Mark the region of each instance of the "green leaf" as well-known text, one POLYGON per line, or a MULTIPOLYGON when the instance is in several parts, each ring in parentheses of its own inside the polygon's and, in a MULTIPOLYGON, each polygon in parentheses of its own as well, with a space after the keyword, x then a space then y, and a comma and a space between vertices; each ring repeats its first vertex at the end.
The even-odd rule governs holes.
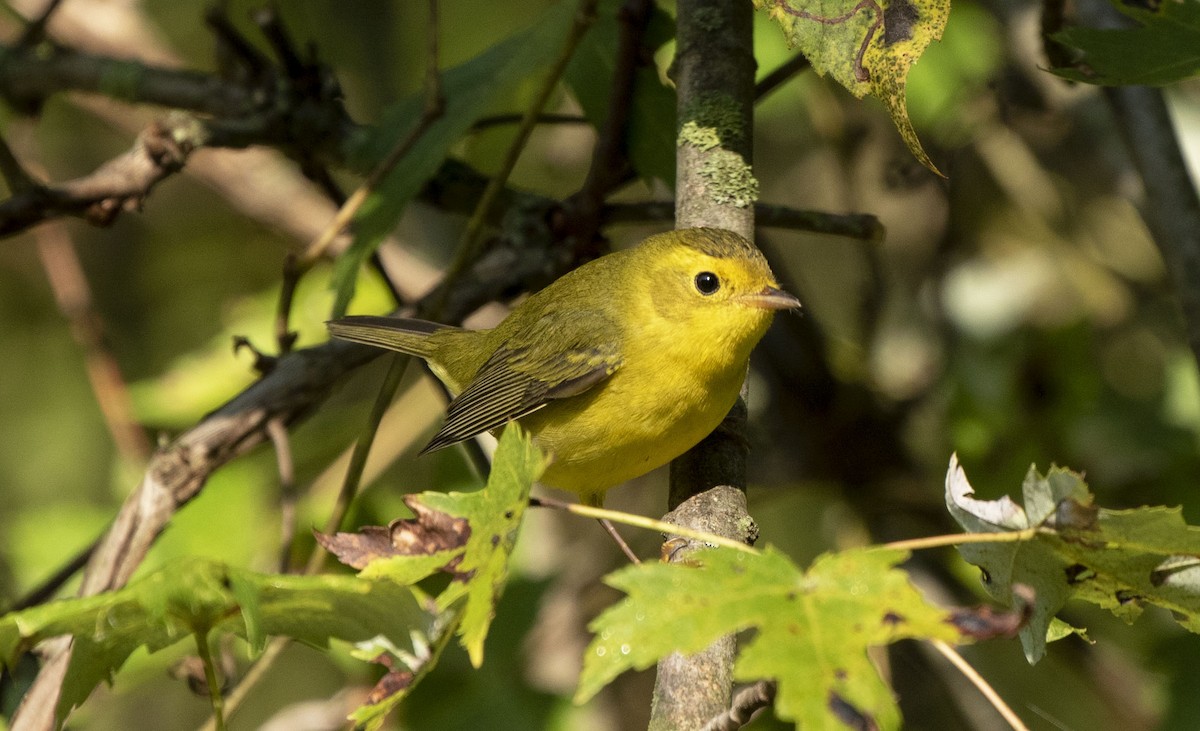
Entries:
MULTIPOLYGON (((526 78, 544 73, 551 64, 572 20, 575 9, 571 3, 560 3, 545 13, 533 27, 514 35, 468 61, 443 73, 441 79, 445 106, 442 115, 429 126, 402 161, 367 199, 355 221, 355 241, 336 263, 332 282, 337 293, 332 316, 341 316, 352 298, 359 269, 395 225, 407 204, 436 171, 451 149, 497 101, 511 95, 526 78)), ((412 131, 422 114, 425 102, 423 94, 417 94, 386 111, 376 132, 351 153, 352 162, 362 169, 367 169, 386 156, 395 145, 412 131)))
POLYGON ((1031 467, 1023 485, 1024 510, 1006 497, 996 501, 977 501, 956 456, 951 462, 946 489, 947 507, 954 518, 969 531, 1008 532, 1037 528, 1026 540, 961 545, 959 549, 966 560, 983 568, 985 588, 999 600, 1013 604, 1013 585, 1026 584, 1035 592, 1032 618, 1020 634, 1027 659, 1032 663, 1044 656, 1048 633, 1054 638, 1063 635, 1062 628, 1053 627, 1054 616, 1069 598, 1080 598, 1105 608, 1128 621, 1135 620, 1147 603, 1169 609, 1178 622, 1193 632, 1200 631, 1200 528, 1186 525, 1178 508, 1146 507, 1130 510, 1112 510, 1094 507, 1085 482, 1078 474, 1055 466, 1044 477, 1031 467))
POLYGON ((626 568, 610 575, 605 581, 629 595, 590 625, 596 635, 588 650, 575 700, 583 702, 627 668, 646 668, 671 652, 695 653, 727 633, 756 628, 758 634, 742 651, 734 670, 737 680, 778 679, 776 714, 804 728, 843 728, 838 711, 844 709, 873 721, 881 728, 897 728, 900 716, 892 695, 866 654, 867 648, 915 637, 959 639, 944 610, 928 605, 896 565, 907 557, 906 552, 877 549, 855 550, 820 556, 808 571, 801 571, 785 556, 769 546, 761 555, 717 550, 699 553, 696 566, 657 563, 626 568))
MULTIPOLYGON (((451 573, 452 580, 435 601, 444 625, 449 625, 444 635, 456 632, 474 667, 482 665, 483 646, 508 574, 508 563, 527 504, 530 488, 543 471, 546 459, 516 423, 505 427, 495 454, 486 488, 472 493, 425 492, 413 497, 409 503, 417 517, 414 521, 393 523, 389 528, 395 555, 382 556, 368 562, 360 575, 411 583, 440 568, 451 573), (416 543, 417 551, 407 551, 416 543)), ((433 668, 433 662, 424 662, 416 677, 408 678, 394 689, 377 687, 368 704, 357 710, 352 719, 375 729, 423 674, 433 668)), ((436 661, 445 642, 426 655, 436 661)))
POLYGON ((464 550, 462 560, 455 569, 456 576, 464 580, 454 582, 438 599, 439 607, 446 608, 465 595, 464 615, 459 631, 461 642, 475 667, 482 665, 483 644, 507 575, 508 563, 527 504, 530 489, 545 467, 545 458, 519 426, 511 424, 505 428, 496 452, 486 488, 476 493, 425 493, 421 499, 428 507, 471 519, 471 533, 464 550))
POLYGON ((428 633, 433 618, 419 607, 410 588, 391 583, 346 576, 301 577, 257 574, 210 561, 186 560, 169 565, 117 591, 86 598, 64 600, 0 617, 0 659, 10 666, 20 652, 48 638, 66 634, 74 637, 74 650, 59 708, 59 717, 83 701, 99 682, 110 679, 134 650, 144 647, 152 653, 184 639, 218 632, 246 636, 259 648, 265 635, 285 636, 322 647, 332 638, 358 643, 381 635, 399 647, 411 647, 412 638, 428 633))
MULTIPOLYGON (((626 137, 628 155, 635 171, 646 180, 657 178, 673 186, 675 173, 675 93, 661 82, 655 68, 642 66, 636 69, 632 97, 626 101, 630 110, 626 137)), ((582 107, 587 118, 597 130, 602 128, 612 102, 611 87, 620 30, 617 14, 622 4, 619 0, 607 0, 599 7, 597 20, 582 41, 565 73, 565 81, 582 107)), ((673 37, 673 21, 659 6, 652 5, 646 36, 648 50, 654 50, 673 37)))
POLYGON ((882 100, 910 151, 923 165, 936 174, 941 174, 925 152, 909 119, 906 103, 906 82, 909 71, 932 41, 940 39, 950 12, 950 0, 815 0, 793 5, 794 0, 754 0, 758 7, 767 9, 771 18, 781 26, 790 46, 799 48, 820 75, 829 74, 859 99, 869 93, 882 100))
POLYGON ((1195 0, 1168 0, 1157 4, 1152 9, 1121 3, 1113 3, 1119 10, 1140 24, 1136 28, 1104 30, 1076 27, 1053 34, 1054 40, 1077 49, 1083 56, 1075 68, 1055 68, 1054 73, 1071 80, 1102 85, 1164 85, 1195 77, 1200 71, 1200 3, 1195 0))

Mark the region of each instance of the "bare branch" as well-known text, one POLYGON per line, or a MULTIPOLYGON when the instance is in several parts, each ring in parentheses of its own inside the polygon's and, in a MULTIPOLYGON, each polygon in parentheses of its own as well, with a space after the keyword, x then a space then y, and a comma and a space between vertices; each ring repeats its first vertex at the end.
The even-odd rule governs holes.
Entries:
MULTIPOLYGON (((472 127, 472 131, 479 132, 493 127, 520 123, 525 116, 521 114, 515 113, 511 114, 502 114, 481 118, 472 127)), ((576 114, 544 113, 537 117, 537 123, 542 125, 563 124, 588 124, 587 118, 576 114)))
POLYGON ((289 571, 291 553, 295 536, 296 498, 295 469, 290 440, 286 427, 280 420, 274 419, 267 422, 265 431, 273 446, 276 454, 277 467, 280 480, 280 505, 281 527, 279 572, 284 573, 289 571))
MULTIPOLYGON (((710 0, 679 0, 677 7, 677 51, 673 66, 678 96, 678 124, 708 126, 718 117, 724 120, 718 133, 722 144, 712 147, 685 142, 676 148, 676 228, 709 226, 727 229, 753 240, 757 183, 751 171, 755 61, 753 55, 753 9, 749 4, 710 0)), ((722 424, 702 442, 671 462, 669 496, 672 522, 739 540, 751 524, 745 501, 747 443, 744 437, 745 403, 740 398, 722 424)), ((728 634, 693 655, 672 654, 658 663, 650 728, 698 728, 730 706, 736 637, 728 634)), ((679 551, 673 560, 686 560, 689 551, 679 551)))
POLYGON ((653 4, 645 0, 628 0, 618 12, 619 33, 613 72, 610 82, 609 105, 605 119, 599 131, 588 173, 584 183, 575 197, 576 204, 592 225, 592 231, 580 232, 581 238, 590 238, 599 227, 598 212, 608 194, 622 182, 630 177, 632 172, 626 150, 625 139, 631 110, 636 70, 645 53, 643 40, 653 4))
POLYGON ((755 95, 756 101, 760 101, 773 92, 789 79, 810 66, 808 59, 802 54, 798 54, 782 64, 771 72, 755 85, 755 95))
MULTIPOLYGON (((1200 363, 1200 199, 1188 169, 1161 89, 1142 86, 1104 87, 1104 94, 1133 163, 1145 186, 1145 195, 1140 207, 1174 285, 1184 317, 1188 342, 1196 360, 1200 363)), ((1106 2, 1081 3, 1077 12, 1086 13, 1092 25, 1105 28, 1125 27, 1132 21, 1106 2)))
POLYGON ((135 414, 129 390, 117 359, 108 346, 104 333, 103 323, 93 304, 91 290, 72 241, 64 226, 58 223, 37 229, 37 249, 59 309, 69 325, 72 337, 80 348, 87 376, 106 426, 119 454, 131 464, 143 464, 151 454, 151 443, 135 414))
POLYGON ((146 197, 157 183, 181 169, 194 149, 206 141, 205 127, 192 118, 173 114, 171 119, 156 122, 141 133, 130 150, 106 163, 89 175, 52 186, 38 186, 18 192, 0 204, 0 237, 13 235, 49 218, 65 215, 80 216, 97 225, 108 225, 123 211, 139 209, 146 197))
POLYGON ((19 109, 32 112, 39 108, 45 100, 57 94, 74 91, 101 94, 130 103, 150 104, 222 117, 239 116, 256 107, 254 86, 232 83, 207 73, 156 66, 79 52, 51 44, 44 44, 36 49, 0 43, 0 95, 19 109), (113 79, 126 80, 125 84, 115 85, 113 79))

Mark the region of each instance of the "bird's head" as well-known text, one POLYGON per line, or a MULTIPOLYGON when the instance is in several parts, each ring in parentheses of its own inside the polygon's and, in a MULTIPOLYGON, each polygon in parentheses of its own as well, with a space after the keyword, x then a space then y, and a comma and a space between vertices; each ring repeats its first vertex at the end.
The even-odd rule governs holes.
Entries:
POLYGON ((651 237, 633 251, 640 260, 636 267, 647 275, 645 285, 656 314, 703 337, 707 337, 749 350, 766 331, 776 310, 794 309, 800 306, 799 299, 781 290, 762 253, 743 237, 727 230, 706 228, 693 228, 669 232, 651 237))

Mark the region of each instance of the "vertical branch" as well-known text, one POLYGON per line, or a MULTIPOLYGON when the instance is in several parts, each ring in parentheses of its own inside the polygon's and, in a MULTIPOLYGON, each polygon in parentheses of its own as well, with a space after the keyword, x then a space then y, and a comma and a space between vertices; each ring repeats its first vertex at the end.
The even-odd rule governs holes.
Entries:
POLYGON ((152 450, 150 441, 135 415, 127 385, 116 359, 105 343, 102 323, 92 304, 91 291, 73 244, 61 222, 53 222, 34 230, 37 250, 59 309, 69 322, 71 334, 82 350, 87 377, 113 441, 122 458, 138 465, 148 460, 152 450))
POLYGON ((287 428, 282 419, 274 418, 267 422, 266 431, 275 451, 280 482, 280 518, 281 524, 279 573, 287 573, 290 569, 290 560, 296 532, 296 512, 297 492, 295 482, 295 469, 290 440, 287 428))
MULTIPOLYGON (((62 221, 54 221, 33 230, 37 252, 58 308, 68 323, 71 335, 81 349, 87 377, 106 425, 120 456, 132 464, 143 464, 149 459, 152 449, 150 441, 136 417, 125 379, 116 358, 106 343, 103 322, 93 303, 92 291, 70 235, 62 221)), ((0 172, 13 194, 38 187, 37 180, 23 167, 5 141, 0 138, 0 172)), ((41 19, 30 25, 30 29, 41 28, 57 6, 57 2, 49 2, 41 19)), ((42 166, 35 161, 31 165, 37 175, 45 175, 42 166)), ((22 124, 26 138, 31 130, 22 124)))
POLYGON ((1145 220, 1162 255, 1176 290, 1184 317, 1185 333, 1194 357, 1200 362, 1200 201, 1182 154, 1162 91, 1151 87, 1133 86, 1105 88, 1104 93, 1127 145, 1135 166, 1141 175, 1146 191, 1141 207, 1145 220))
MULTIPOLYGON (((676 194, 676 228, 703 226, 725 228, 753 240, 757 183, 750 169, 755 62, 752 52, 752 4, 725 0, 679 0, 677 7, 677 52, 674 64, 679 129, 677 147, 676 194)), ((669 522, 740 540, 753 539, 754 528, 745 507, 746 442, 742 435, 746 412, 741 399, 715 433, 671 464, 669 522)), ((722 638, 704 651, 690 656, 672 655, 659 663, 650 728, 655 729, 698 728, 730 707, 736 641, 733 635, 722 638)), ((689 550, 672 553, 672 560, 684 560, 689 550)))
POLYGON ((676 182, 676 228, 707 226, 729 229, 752 240, 754 227, 753 203, 758 189, 750 169, 752 137, 755 62, 752 53, 752 8, 747 4, 727 2, 723 0, 680 0, 677 11, 677 52, 673 70, 678 95, 677 110, 678 128, 676 182), (716 134, 719 144, 710 147, 711 133, 716 134))
MULTIPOLYGON (((1200 362, 1200 196, 1188 170, 1162 90, 1144 86, 1104 87, 1104 94, 1117 127, 1125 141, 1133 166, 1141 176, 1145 191, 1140 207, 1143 217, 1162 256, 1180 303, 1188 343, 1195 358, 1200 362)), ((1132 21, 1107 2, 1085 2, 1075 9, 1077 19, 1092 27, 1112 29, 1129 27, 1132 21)))

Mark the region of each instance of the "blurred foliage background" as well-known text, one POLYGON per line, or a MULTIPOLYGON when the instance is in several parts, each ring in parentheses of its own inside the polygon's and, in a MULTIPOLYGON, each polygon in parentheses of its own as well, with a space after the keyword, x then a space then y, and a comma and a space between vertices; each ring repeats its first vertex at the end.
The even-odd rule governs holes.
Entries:
MULTIPOLYGON (((757 110, 754 163, 766 204, 878 215, 888 235, 874 243, 762 227, 758 241, 806 310, 779 319, 756 356, 751 391, 751 511, 769 541, 803 562, 830 548, 954 531, 942 505, 944 467, 955 450, 982 497, 1016 494, 1028 465, 1064 465, 1083 472, 1104 507, 1182 504, 1190 522, 1200 521, 1194 478, 1199 469, 1200 387, 1164 267, 1137 211, 1143 191, 1097 89, 1069 84, 1044 72, 1036 3, 957 0, 944 36, 916 66, 909 83, 909 109, 928 152, 950 179, 938 180, 911 159, 879 103, 857 101, 828 81, 804 71, 763 99, 757 110)), ((118 448, 99 408, 87 361, 50 284, 57 235, 76 251, 95 315, 149 444, 186 428, 254 380, 251 354, 230 350, 235 334, 269 350, 284 257, 307 244, 331 213, 288 161, 271 157, 273 183, 247 195, 221 181, 260 161, 249 152, 205 150, 186 173, 159 186, 141 211, 100 230, 75 220, 8 239, 0 251, 0 606, 22 595, 96 537, 138 480, 146 452, 118 448)), ((633 674, 584 709, 569 705, 588 620, 616 596, 597 579, 621 560, 598 529, 534 512, 522 538, 518 573, 502 601, 484 669, 476 673, 454 649, 394 721, 396 728, 637 728, 646 726, 651 676, 633 674)), ((1194 673, 1200 641, 1154 611, 1130 628, 1097 610, 1070 606, 1066 617, 1097 641, 1063 640, 1035 668, 1026 665, 1017 641, 993 641, 963 651, 1034 729, 1200 728, 1194 673)), ((289 30, 335 70, 355 121, 377 123, 387 105, 420 89, 427 19, 422 3, 347 3, 307 0, 278 8, 289 30)), ((272 453, 262 449, 220 471, 168 528, 146 569, 179 555, 205 555, 268 571, 279 561, 279 482, 272 453)), ((19 157, 38 161, 52 181, 78 177, 120 152, 158 111, 68 94, 51 99, 36 120, 2 109, 0 123, 19 157)), ((214 69, 211 34, 202 26, 203 2, 70 0, 62 12, 90 22, 61 32, 69 45, 204 70, 214 69)), ((475 480, 454 450, 417 460, 414 453, 437 421, 440 401, 427 379, 413 374, 400 414, 382 436, 354 522, 382 524, 402 513, 401 493, 469 486, 475 480)), ((373 681, 372 668, 334 654, 293 646, 232 723, 233 728, 300 728, 300 719, 338 718, 373 681)), ((302 540, 323 521, 383 370, 377 362, 356 374, 294 436, 302 540)), ((138 657, 73 719, 78 728, 178 728, 203 722, 208 706, 166 671, 184 650, 138 657)), ((915 645, 888 656, 911 728, 1002 728, 997 717, 954 673, 915 645)), ((454 66, 532 22, 552 3, 447 0, 441 4, 442 66, 454 66)), ((553 125, 536 131, 512 184, 551 196, 578 187, 587 169, 594 134, 586 125, 553 125)), ((395 237, 433 269, 445 264, 465 219, 414 203, 395 237)), ((951 605, 983 602, 975 571, 949 552, 920 555, 912 567, 919 582, 951 605)), ((302 282, 292 320, 303 346, 321 342, 331 302, 328 267, 317 269, 302 282)), ((514 131, 500 125, 464 139, 454 154, 485 173, 494 170, 514 131)), ((665 508, 665 475, 655 474, 611 494, 613 507, 656 516, 665 508)), ((1200 105, 1194 86, 1168 91, 1181 140, 1195 155, 1200 105)), ((762 76, 791 58, 778 30, 760 16, 755 50, 762 76)), ((393 306, 379 283, 365 275, 351 311, 381 313, 393 306)), ((667 220, 604 230, 615 247, 670 226, 667 220)), ((249 15, 259 2, 227 2, 230 17, 253 39, 249 15)), ((669 198, 664 186, 636 183, 622 200, 669 198)), ((551 110, 576 114, 578 103, 562 91, 551 110)), ((656 535, 632 539, 644 556, 656 552, 656 535)), ((529 88, 494 111, 520 111, 529 88)), ((9 14, 1 23, 7 38, 19 28, 9 14)), ((13 2, 12 8, 29 15, 36 3, 13 2)), ((666 72, 670 43, 655 57, 666 72)))

